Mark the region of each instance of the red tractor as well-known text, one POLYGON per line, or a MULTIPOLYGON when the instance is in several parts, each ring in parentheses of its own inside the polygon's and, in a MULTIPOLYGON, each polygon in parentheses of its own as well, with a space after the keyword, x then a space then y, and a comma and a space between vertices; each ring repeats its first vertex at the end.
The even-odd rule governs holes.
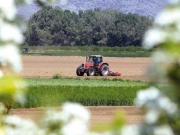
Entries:
POLYGON ((109 67, 108 63, 103 62, 103 56, 101 55, 91 55, 86 57, 86 62, 80 65, 76 70, 76 74, 79 76, 83 76, 85 72, 87 75, 88 76, 96 76, 94 75, 108 76, 110 71, 109 72, 109 67))

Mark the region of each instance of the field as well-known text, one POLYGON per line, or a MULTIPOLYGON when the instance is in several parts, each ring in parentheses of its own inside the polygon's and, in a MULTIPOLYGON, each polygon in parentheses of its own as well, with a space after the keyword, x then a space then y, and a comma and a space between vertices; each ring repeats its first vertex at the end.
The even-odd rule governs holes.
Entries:
POLYGON ((152 53, 153 49, 151 50, 146 50, 144 49, 140 46, 132 46, 120 47, 116 46, 112 47, 102 46, 21 46, 22 53, 25 54, 31 55, 35 55, 57 56, 85 56, 93 54, 100 54, 107 57, 149 57, 152 53), (28 53, 23 49, 27 48, 26 49, 28 48, 28 53))
MULTIPOLYGON (((36 79, 47 78, 45 79, 51 78, 55 75, 58 74, 62 77, 75 78, 77 78, 76 73, 75 74, 76 69, 81 63, 85 61, 85 57, 69 57, 49 56, 23 56, 24 71, 20 75, 26 78, 38 78, 36 79)), ((104 61, 108 62, 112 71, 117 71, 119 72, 123 75, 119 77, 113 77, 109 76, 103 79, 114 79, 114 78, 126 80, 135 80, 148 81, 148 77, 152 75, 144 75, 148 66, 150 62, 150 58, 122 58, 104 57, 104 61)), ((88 106, 87 108, 91 111, 92 115, 91 124, 94 124, 100 122, 110 122, 110 120, 112 120, 114 112, 119 109, 124 110, 127 114, 127 123, 137 123, 141 121, 142 119, 142 114, 141 110, 133 106, 99 106, 101 107, 95 106, 88 106)), ((11 113, 19 115, 23 117, 28 118, 30 117, 36 120, 40 118, 42 113, 45 108, 39 107, 41 108, 19 109, 12 109, 11 113)), ((85 76, 81 78, 77 77, 80 79, 86 79, 87 82, 89 80, 85 78, 98 79, 103 78, 101 77, 89 77, 85 76)), ((117 83, 117 87, 118 87, 122 84, 117 83)), ((58 82, 61 82, 60 78, 58 82)))
MULTIPOLYGON (((116 111, 122 111, 126 113, 126 123, 131 124, 140 123, 143 119, 142 115, 142 111, 140 109, 133 106, 87 106, 89 107, 85 107, 91 112, 91 115, 90 124, 94 126, 95 125, 99 123, 108 123, 112 122, 113 119, 116 111)), ((47 110, 47 108, 40 107, 40 108, 18 109, 13 109, 11 110, 11 114, 15 114, 22 117, 23 118, 31 118, 37 122, 42 118, 43 114, 43 112, 47 110)), ((61 108, 59 107, 55 107, 57 108, 49 108, 51 109, 60 110, 61 108)))
MULTIPOLYGON (((55 74, 59 74, 64 77, 77 77, 76 74, 76 68, 85 61, 85 57, 70 57, 50 56, 23 56, 24 69, 22 73, 21 74, 23 77, 30 78, 34 77, 39 78, 52 78, 55 74)), ((149 75, 145 75, 146 70, 150 62, 150 58, 126 58, 108 57, 104 57, 104 61, 108 63, 109 63, 110 70, 119 72, 123 75, 117 78, 119 78, 127 80, 136 80, 147 81, 147 79, 151 76, 149 75)), ((106 78, 115 78, 109 76, 106 78)), ((86 77, 86 73, 84 77, 85 79, 86 77)), ((95 77, 98 78, 100 77, 95 77)))
MULTIPOLYGON (((149 83, 133 81, 128 81, 113 79, 112 80, 108 79, 73 79, 60 78, 58 79, 46 79, 38 78, 36 79, 25 79, 28 83, 27 101, 25 105, 23 107, 29 108, 34 107, 46 107, 59 106, 66 101, 77 102, 85 106, 130 106, 134 105, 134 99, 138 90, 147 88, 149 83)), ((14 107, 18 107, 18 105, 14 105, 14 107)))

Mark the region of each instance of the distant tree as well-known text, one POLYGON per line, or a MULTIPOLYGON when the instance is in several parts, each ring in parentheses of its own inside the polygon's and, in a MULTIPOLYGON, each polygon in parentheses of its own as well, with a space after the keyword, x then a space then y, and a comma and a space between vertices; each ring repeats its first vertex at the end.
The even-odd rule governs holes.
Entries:
POLYGON ((110 9, 102 10, 97 8, 93 10, 92 9, 84 11, 80 10, 78 14, 69 10, 63 10, 59 7, 54 7, 48 6, 34 14, 28 21, 28 30, 25 34, 26 40, 25 39, 26 44, 31 45, 59 45, 66 46, 83 45, 110 46, 128 46, 132 45, 136 46, 140 46, 144 33, 152 24, 153 20, 148 17, 142 16, 135 14, 124 14, 116 10, 110 9))

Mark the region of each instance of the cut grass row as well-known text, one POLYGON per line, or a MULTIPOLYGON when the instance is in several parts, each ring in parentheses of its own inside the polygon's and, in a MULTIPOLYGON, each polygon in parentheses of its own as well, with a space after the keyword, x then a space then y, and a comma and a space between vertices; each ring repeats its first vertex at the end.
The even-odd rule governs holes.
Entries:
POLYGON ((141 51, 137 52, 125 51, 121 52, 113 51, 115 52, 111 52, 101 51, 103 52, 95 51, 55 51, 47 52, 49 51, 45 51, 43 52, 31 52, 27 55, 41 55, 45 56, 43 55, 48 56, 85 56, 95 54, 99 54, 99 53, 104 56, 109 57, 148 57, 152 54, 149 52, 141 51))

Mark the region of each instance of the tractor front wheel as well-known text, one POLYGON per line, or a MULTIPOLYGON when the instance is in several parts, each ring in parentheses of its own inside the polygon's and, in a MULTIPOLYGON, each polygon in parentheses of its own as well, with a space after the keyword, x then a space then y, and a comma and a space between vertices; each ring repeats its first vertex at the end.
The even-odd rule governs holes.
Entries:
POLYGON ((94 76, 95 74, 95 68, 91 67, 90 66, 87 70, 87 76, 94 76))
POLYGON ((109 74, 109 69, 108 65, 104 64, 100 67, 100 75, 103 76, 108 76, 109 74))
POLYGON ((78 76, 83 76, 84 74, 84 72, 81 72, 81 70, 79 66, 76 70, 77 77, 78 76))

